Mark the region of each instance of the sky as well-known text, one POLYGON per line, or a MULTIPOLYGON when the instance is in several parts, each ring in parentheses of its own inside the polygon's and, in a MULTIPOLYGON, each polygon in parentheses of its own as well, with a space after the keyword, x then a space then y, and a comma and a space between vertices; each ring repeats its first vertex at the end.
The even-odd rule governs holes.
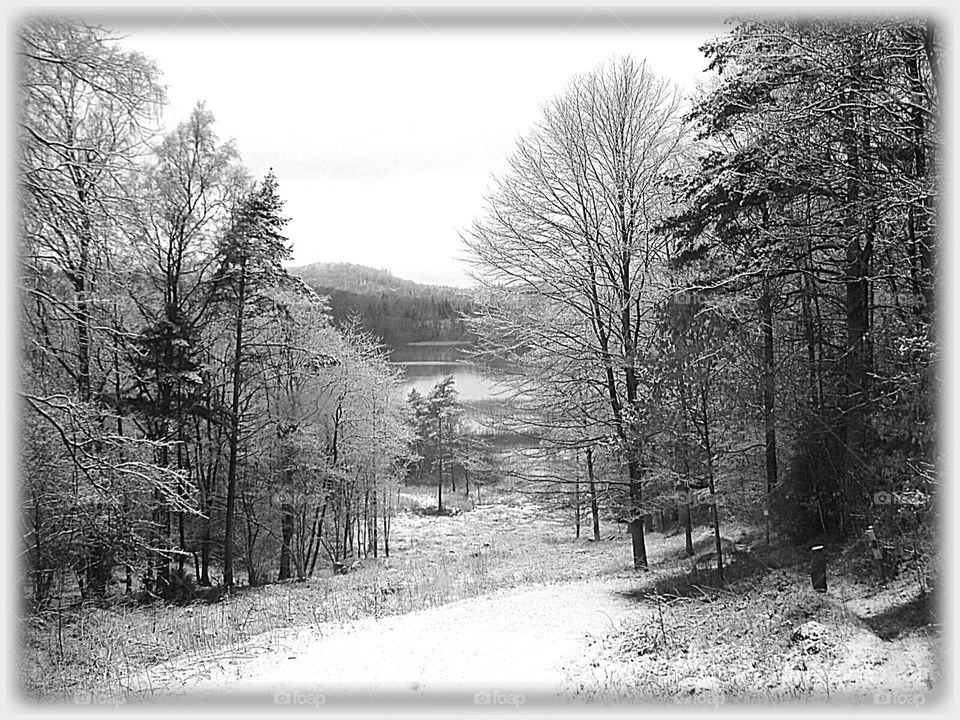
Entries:
POLYGON ((459 235, 483 212, 484 197, 504 171, 517 139, 532 128, 543 104, 561 92, 574 74, 586 72, 618 54, 647 60, 653 71, 689 91, 705 76, 700 44, 726 29, 720 21, 632 18, 623 24, 615 16, 561 19, 545 27, 470 27, 388 16, 330 28, 314 22, 274 22, 262 25, 199 9, 145 23, 132 19, 108 25, 126 35, 125 45, 156 60, 170 100, 163 117, 166 128, 181 122, 200 99, 213 112, 221 139, 234 138, 246 167, 258 178, 272 168, 278 179, 296 265, 318 262, 352 262, 386 269, 403 278, 422 282, 463 286, 469 283, 459 235))

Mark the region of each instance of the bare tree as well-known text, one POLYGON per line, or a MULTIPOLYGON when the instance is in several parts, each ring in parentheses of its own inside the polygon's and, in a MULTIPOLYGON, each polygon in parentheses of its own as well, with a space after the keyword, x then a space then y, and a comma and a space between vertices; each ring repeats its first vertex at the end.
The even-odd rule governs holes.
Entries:
POLYGON ((515 299, 534 298, 557 310, 562 322, 531 327, 521 309, 508 320, 514 327, 499 340, 505 347, 516 347, 516 340, 564 354, 589 352, 585 362, 604 389, 608 406, 608 422, 621 447, 628 473, 627 492, 622 516, 629 524, 635 568, 647 568, 642 522, 645 443, 643 377, 636 358, 642 352, 657 291, 657 276, 667 254, 665 239, 653 231, 669 200, 661 177, 678 166, 683 138, 679 94, 644 65, 627 58, 613 61, 572 81, 566 91, 546 106, 538 126, 519 143, 507 175, 488 199, 485 217, 476 223, 464 238, 478 280, 501 295, 515 299), (570 315, 579 318, 577 334, 568 333, 570 315), (589 330, 586 338, 579 329, 586 324, 589 330))

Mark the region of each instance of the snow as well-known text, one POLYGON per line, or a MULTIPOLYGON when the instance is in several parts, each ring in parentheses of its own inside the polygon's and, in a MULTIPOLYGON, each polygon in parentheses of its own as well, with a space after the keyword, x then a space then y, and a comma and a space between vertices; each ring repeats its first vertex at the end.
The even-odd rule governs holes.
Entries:
MULTIPOLYGON (((146 693, 153 699, 176 696, 204 699, 228 696, 267 695, 282 703, 285 698, 323 697, 325 701, 375 694, 387 697, 443 698, 476 696, 479 703, 521 697, 559 699, 568 678, 589 661, 588 636, 604 635, 639 607, 622 594, 630 588, 629 578, 619 578, 530 586, 498 592, 400 616, 369 618, 348 624, 300 629, 290 634, 281 648, 246 659, 214 659, 187 666, 156 667, 149 676, 133 680, 129 687, 146 693)), ((261 638, 248 644, 264 646, 276 638, 261 638)))

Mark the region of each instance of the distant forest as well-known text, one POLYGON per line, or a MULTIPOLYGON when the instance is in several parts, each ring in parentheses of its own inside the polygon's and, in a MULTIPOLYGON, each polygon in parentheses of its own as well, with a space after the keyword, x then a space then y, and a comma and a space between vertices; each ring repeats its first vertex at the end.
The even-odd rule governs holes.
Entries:
POLYGON ((410 342, 446 340, 467 340, 472 338, 463 320, 475 310, 472 298, 463 291, 454 288, 422 284, 399 278, 384 270, 348 263, 316 263, 291 269, 292 274, 300 276, 302 280, 320 294, 329 298, 331 314, 336 324, 341 325, 356 317, 364 329, 381 338, 386 345, 392 348, 410 342))

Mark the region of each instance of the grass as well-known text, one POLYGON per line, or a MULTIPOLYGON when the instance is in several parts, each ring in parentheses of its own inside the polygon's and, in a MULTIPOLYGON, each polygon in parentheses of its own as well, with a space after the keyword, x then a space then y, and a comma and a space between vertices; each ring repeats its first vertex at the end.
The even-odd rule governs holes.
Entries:
POLYGON ((461 494, 445 493, 444 506, 458 511, 451 515, 435 515, 435 488, 405 488, 391 534, 391 558, 366 558, 356 572, 238 590, 214 605, 200 602, 187 606, 120 604, 111 607, 77 606, 59 616, 52 611, 23 620, 19 668, 22 692, 28 697, 64 701, 81 697, 95 688, 121 687, 126 677, 149 677, 149 670, 169 661, 225 662, 282 647, 290 632, 368 617, 401 614, 518 585, 600 576, 622 570, 629 559, 626 536, 617 536, 616 526, 604 527, 604 536, 620 537, 618 541, 575 540, 572 528, 547 517, 527 499, 517 495, 497 495, 494 489, 483 488, 481 506, 461 494))
POLYGON ((928 611, 931 596, 922 594, 909 572, 882 586, 859 566, 864 560, 838 552, 832 560, 830 589, 825 594, 812 590, 804 553, 785 545, 770 547, 745 543, 750 534, 741 532, 740 542, 727 542, 726 585, 715 588, 715 573, 697 561, 674 556, 657 566, 627 595, 641 603, 642 610, 611 635, 597 642, 593 675, 571 679, 572 694, 584 700, 634 703, 647 701, 707 704, 740 703, 776 703, 817 700, 866 700, 882 703, 890 691, 918 699, 917 704, 941 681, 937 658, 939 629, 928 611), (890 629, 889 616, 896 616, 897 637, 877 631, 890 629))
POLYGON ((19 667, 22 692, 33 699, 74 701, 92 690, 126 693, 125 688, 170 682, 172 670, 192 664, 203 669, 284 648, 292 633, 312 632, 328 624, 404 613, 522 585, 618 575, 637 579, 626 596, 636 601, 638 612, 610 635, 593 640, 591 672, 570 677, 570 695, 584 700, 720 702, 766 701, 863 696, 889 687, 925 690, 938 682, 935 657, 936 629, 927 596, 918 595, 910 572, 881 587, 859 548, 832 549, 829 593, 811 591, 804 551, 780 543, 767 549, 754 531, 731 522, 724 524, 725 588, 716 588, 710 529, 695 528, 695 558, 684 557, 682 536, 647 535, 651 571, 638 576, 630 569, 629 537, 616 525, 604 522, 600 542, 574 537, 571 519, 557 520, 523 495, 485 487, 482 502, 445 491, 444 504, 451 514, 435 515, 435 487, 404 488, 391 534, 391 558, 365 558, 356 572, 238 590, 218 603, 185 606, 119 604, 108 608, 77 606, 58 619, 54 612, 24 619, 19 667), (813 620, 822 634, 814 641, 793 638, 796 629, 813 620))

